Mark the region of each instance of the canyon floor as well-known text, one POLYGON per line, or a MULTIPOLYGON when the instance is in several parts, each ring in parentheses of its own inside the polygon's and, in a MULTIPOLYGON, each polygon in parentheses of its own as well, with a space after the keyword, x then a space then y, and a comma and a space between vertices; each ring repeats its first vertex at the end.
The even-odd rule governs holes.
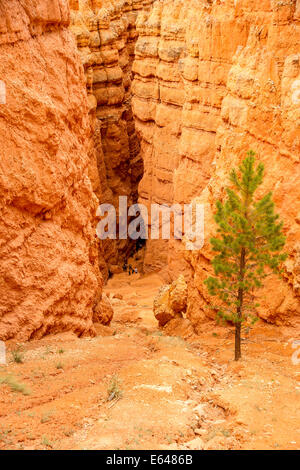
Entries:
POLYGON ((17 349, 16 345, 10 344, 9 361, 7 366, 0 366, 0 449, 118 449, 122 450, 145 449, 300 449, 300 405, 299 366, 293 365, 291 358, 294 351, 291 345, 294 329, 280 329, 274 326, 258 324, 243 340, 243 360, 237 364, 233 360, 233 330, 210 322, 206 323, 200 336, 191 336, 186 339, 159 330, 152 312, 153 298, 163 281, 155 274, 142 278, 120 274, 110 280, 105 290, 109 294, 115 310, 114 319, 110 327, 97 326, 97 336, 93 338, 79 338, 69 333, 55 335, 23 344, 17 349))

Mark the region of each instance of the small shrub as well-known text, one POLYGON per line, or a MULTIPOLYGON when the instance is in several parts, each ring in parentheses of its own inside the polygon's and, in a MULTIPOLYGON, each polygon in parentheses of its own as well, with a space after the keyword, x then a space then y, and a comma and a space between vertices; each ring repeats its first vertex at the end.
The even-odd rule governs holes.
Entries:
POLYGON ((46 436, 43 436, 42 442, 42 446, 43 445, 47 447, 53 448, 53 445, 46 436))
POLYGON ((30 392, 26 385, 20 383, 15 380, 14 377, 8 376, 4 377, 0 377, 0 384, 4 384, 8 385, 11 389, 12 391, 22 393, 22 394, 27 396, 30 395, 30 392))
POLYGON ((41 423, 43 424, 49 422, 51 419, 51 415, 52 413, 50 412, 46 412, 48 413, 44 413, 41 418, 41 423))
POLYGON ((22 353, 21 352, 20 347, 16 348, 18 349, 12 351, 12 358, 15 363, 19 363, 20 364, 24 362, 24 357, 22 353))
POLYGON ((11 444, 9 437, 11 436, 9 436, 12 432, 12 430, 8 428, 9 429, 0 428, 0 443, 7 445, 11 444))
POLYGON ((120 381, 117 375, 114 375, 111 379, 108 386, 107 393, 107 401, 111 401, 114 399, 118 399, 122 397, 123 393, 120 387, 120 381))

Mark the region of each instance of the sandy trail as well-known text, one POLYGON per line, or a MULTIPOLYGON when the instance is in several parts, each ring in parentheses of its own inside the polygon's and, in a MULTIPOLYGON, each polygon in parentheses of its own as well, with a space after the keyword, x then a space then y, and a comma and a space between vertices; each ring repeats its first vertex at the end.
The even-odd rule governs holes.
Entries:
POLYGON ((52 336, 22 345, 23 363, 18 364, 11 360, 7 366, 0 366, 0 378, 9 378, 9 383, 0 384, 0 449, 238 449, 300 449, 300 407, 299 366, 293 364, 291 358, 294 351, 290 341, 296 330, 257 324, 243 344, 244 359, 239 364, 232 362, 233 346, 233 332, 212 322, 206 323, 200 336, 184 339, 177 336, 168 336, 158 329, 152 310, 153 298, 162 282, 157 274, 141 278, 120 274, 110 280, 105 290, 111 297, 115 313, 111 327, 97 326, 98 337, 79 339, 68 333, 52 336), (116 383, 114 398, 109 402, 107 394, 113 379, 116 383), (15 391, 16 385, 21 385, 20 391, 15 391))

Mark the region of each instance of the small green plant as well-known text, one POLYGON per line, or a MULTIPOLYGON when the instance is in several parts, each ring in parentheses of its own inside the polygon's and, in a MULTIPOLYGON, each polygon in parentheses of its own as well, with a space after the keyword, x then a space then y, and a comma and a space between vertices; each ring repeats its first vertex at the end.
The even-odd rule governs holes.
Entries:
POLYGON ((25 385, 20 383, 16 381, 14 377, 10 376, 6 376, 4 377, 0 377, 0 384, 4 384, 8 385, 11 389, 12 391, 22 393, 22 394, 27 396, 30 395, 31 392, 29 390, 25 385))
POLYGON ((122 397, 123 393, 120 387, 121 383, 121 382, 117 375, 114 375, 111 379, 108 385, 107 392, 107 401, 111 401, 114 399, 118 399, 122 397))
POLYGON ((46 412, 48 413, 44 413, 41 418, 41 423, 43 424, 49 422, 51 419, 52 412, 46 412))
POLYGON ((12 435, 12 430, 8 428, 7 429, 1 428, 0 429, 0 444, 2 441, 2 444, 8 445, 12 443, 10 440, 10 436, 12 435))
POLYGON ((56 364, 56 368, 59 369, 64 369, 64 367, 62 363, 60 362, 56 364))
POLYGON ((24 362, 24 357, 21 351, 20 347, 18 347, 18 348, 12 351, 12 358, 15 363, 19 363, 20 364, 24 362))
POLYGON ((58 350, 59 355, 60 354, 63 354, 65 352, 64 349, 63 350, 62 348, 58 350))
POLYGON ((46 436, 43 436, 42 442, 42 446, 43 445, 47 447, 53 448, 53 445, 46 436))
POLYGON ((159 331, 156 331, 152 333, 149 333, 153 335, 151 336, 160 336, 158 337, 163 336, 163 332, 158 330, 159 331))
POLYGON ((230 434, 230 430, 224 429, 222 429, 221 432, 225 437, 230 437, 231 433, 230 434))

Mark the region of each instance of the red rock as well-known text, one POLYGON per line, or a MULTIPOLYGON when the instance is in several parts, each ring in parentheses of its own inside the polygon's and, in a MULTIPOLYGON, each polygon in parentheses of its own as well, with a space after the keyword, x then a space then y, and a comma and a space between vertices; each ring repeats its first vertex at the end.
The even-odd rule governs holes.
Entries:
POLYGON ((186 310, 187 304, 187 285, 183 276, 179 276, 179 278, 170 285, 165 285, 161 287, 157 295, 154 300, 153 309, 155 317, 158 321, 160 326, 164 326, 173 319, 182 318, 183 314, 186 310))
POLYGON ((1 165, 0 170, 0 222, 1 256, 0 293, 1 298, 0 317, 0 340, 15 338, 19 340, 41 337, 45 334, 68 330, 81 334, 93 334, 93 306, 96 296, 101 293, 102 281, 98 266, 98 243, 95 237, 95 212, 98 202, 93 190, 89 175, 96 163, 90 151, 91 133, 83 70, 72 34, 68 29, 69 17, 68 1, 62 0, 26 1, 26 7, 16 0, 2 0, 0 7, 0 78, 6 85, 6 104, 0 104, 1 165))
POLYGON ((93 320, 95 323, 99 323, 106 326, 110 325, 111 321, 113 317, 113 308, 110 301, 108 297, 103 294, 102 298, 98 303, 94 309, 93 320))

